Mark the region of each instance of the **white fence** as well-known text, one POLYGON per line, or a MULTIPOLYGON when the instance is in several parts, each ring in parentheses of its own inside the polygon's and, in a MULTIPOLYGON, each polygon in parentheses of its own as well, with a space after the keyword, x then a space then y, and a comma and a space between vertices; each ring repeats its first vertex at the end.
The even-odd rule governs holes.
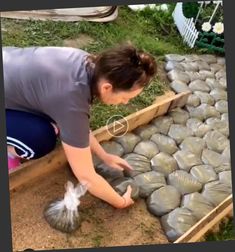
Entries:
POLYGON ((195 26, 193 18, 186 18, 183 13, 183 3, 181 2, 179 3, 177 3, 175 8, 172 14, 175 24, 177 27, 180 33, 183 38, 183 41, 191 48, 193 48, 195 44, 195 42, 198 37, 199 32, 197 30, 195 26))

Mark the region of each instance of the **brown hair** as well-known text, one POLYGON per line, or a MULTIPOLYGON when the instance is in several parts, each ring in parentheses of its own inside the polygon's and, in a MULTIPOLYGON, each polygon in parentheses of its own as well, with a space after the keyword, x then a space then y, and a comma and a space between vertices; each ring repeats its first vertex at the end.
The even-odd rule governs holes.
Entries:
POLYGON ((134 46, 129 43, 128 44, 122 45, 118 47, 109 49, 103 52, 96 56, 94 55, 89 55, 87 59, 90 64, 89 65, 93 65, 93 76, 92 78, 93 94, 98 95, 97 90, 97 84, 100 79, 106 79, 113 87, 113 91, 117 90, 126 91, 132 89, 136 85, 140 87, 143 87, 148 85, 150 81, 155 75, 157 71, 157 65, 155 60, 153 56, 141 50, 136 49, 134 46))

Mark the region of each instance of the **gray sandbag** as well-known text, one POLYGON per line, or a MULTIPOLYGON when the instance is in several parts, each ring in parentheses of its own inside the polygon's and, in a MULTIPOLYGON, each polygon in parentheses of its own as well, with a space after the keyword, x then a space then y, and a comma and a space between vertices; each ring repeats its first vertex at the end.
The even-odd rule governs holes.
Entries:
POLYGON ((151 171, 151 167, 150 160, 147 158, 145 156, 133 153, 129 153, 131 154, 126 154, 123 158, 127 161, 130 166, 132 166, 133 170, 126 170, 125 169, 124 174, 130 177, 133 177, 141 173, 142 173, 146 172, 151 171))
POLYGON ((223 57, 217 57, 217 64, 219 64, 223 66, 225 65, 225 58, 223 57))
POLYGON ((150 159, 156 155, 158 152, 159 154, 159 150, 156 144, 152 141, 148 140, 144 140, 144 141, 139 142, 134 149, 134 153, 142 155, 150 159))
POLYGON ((199 58, 209 64, 217 63, 217 59, 215 55, 207 54, 203 54, 199 55, 199 58))
POLYGON ((199 98, 201 103, 205 103, 209 105, 214 105, 215 103, 215 101, 213 97, 207 93, 205 92, 199 91, 195 91, 194 94, 199 98))
POLYGON ((140 197, 145 198, 149 196, 152 192, 161 187, 166 185, 166 181, 164 175, 161 173, 155 171, 151 171, 149 172, 143 173, 138 175, 134 177, 134 179, 139 188, 139 193, 140 197))
POLYGON ((226 163, 230 164, 231 160, 230 146, 230 142, 226 147, 222 153, 223 158, 224 162, 225 163, 226 163))
POLYGON ((171 80, 170 81, 178 80, 184 82, 186 84, 190 82, 190 79, 188 75, 182 71, 173 69, 174 70, 172 70, 167 73, 167 77, 171 80))
POLYGON ((161 116, 159 117, 158 117, 152 120, 151 123, 156 126, 160 134, 161 133, 167 135, 170 127, 173 123, 173 118, 172 118, 169 116, 161 116))
POLYGON ((189 112, 191 117, 198 118, 200 120, 205 120, 210 117, 216 117, 220 118, 220 114, 213 106, 206 104, 202 103, 204 104, 202 104, 196 108, 193 109, 189 112))
POLYGON ((205 147, 205 141, 202 139, 198 137, 187 137, 187 139, 186 137, 180 145, 180 148, 183 150, 185 150, 200 156, 204 147, 205 147))
POLYGON ((180 62, 184 60, 186 58, 184 56, 176 54, 166 54, 165 56, 165 60, 168 61, 175 61, 180 62))
POLYGON ((200 58, 197 54, 187 54, 185 55, 184 56, 184 62, 188 63, 189 62, 196 62, 201 59, 200 58))
POLYGON ((223 113, 221 116, 221 120, 223 121, 227 121, 228 123, 229 119, 228 113, 223 113))
POLYGON ((170 154, 171 154, 175 153, 178 149, 174 140, 168 136, 159 133, 155 133, 150 139, 152 141, 156 143, 160 151, 163 152, 170 154))
POLYGON ((179 144, 186 138, 193 135, 193 133, 190 129, 183 125, 177 124, 172 124, 170 127, 168 134, 169 136, 175 140, 177 144, 179 144))
POLYGON ((219 79, 219 82, 221 86, 221 88, 227 89, 227 78, 225 77, 223 77, 219 79))
POLYGON ((103 147, 105 151, 109 153, 114 155, 121 156, 124 154, 124 149, 121 144, 118 143, 114 141, 103 141, 102 143, 101 141, 101 146, 103 147))
POLYGON ((216 206, 222 202, 227 197, 232 193, 232 188, 227 185, 224 184, 219 181, 215 181, 205 184, 205 185, 203 189, 202 194, 207 200, 215 206, 216 206))
POLYGON ((215 75, 216 79, 225 78, 226 78, 226 73, 225 69, 220 69, 215 75))
POLYGON ((205 81, 207 77, 207 75, 201 74, 197 73, 199 72, 189 71, 184 72, 187 74, 188 74, 189 78, 190 76, 190 81, 198 80, 202 80, 205 81))
POLYGON ((182 71, 193 71, 195 72, 199 70, 198 64, 194 62, 190 62, 184 63, 186 62, 182 62, 180 63, 179 63, 182 68, 183 68, 182 71))
POLYGON ((204 139, 207 145, 208 149, 210 149, 217 152, 221 153, 229 144, 229 140, 222 134, 218 131, 214 130, 207 132, 206 134, 203 139, 204 139))
POLYGON ((103 177, 108 181, 112 181, 113 180, 124 176, 123 171, 113 168, 103 163, 102 163, 100 164, 96 167, 96 169, 97 173, 101 175, 103 177))
POLYGON ((216 101, 223 100, 227 100, 227 92, 225 90, 217 88, 213 89, 210 93, 211 97, 212 95, 213 97, 216 101))
POLYGON ((215 74, 217 72, 224 67, 222 66, 221 65, 217 63, 212 63, 214 64, 210 64, 211 70, 211 72, 215 74))
POLYGON ((225 88, 220 81, 219 81, 214 78, 207 78, 205 81, 210 88, 212 90, 217 88, 221 89, 225 89, 225 88))
POLYGON ((161 152, 155 156, 151 160, 151 165, 152 169, 159 172, 165 174, 163 175, 167 176, 174 171, 178 169, 178 166, 176 160, 170 155, 166 153, 162 152, 161 152))
POLYGON ((171 70, 175 69, 183 71, 184 70, 183 65, 182 67, 180 63, 176 61, 171 60, 167 62, 165 66, 165 70, 167 71, 171 71, 171 70))
POLYGON ((224 163, 220 165, 221 166, 215 167, 214 168, 215 171, 218 175, 220 172, 227 171, 231 170, 231 164, 229 163, 224 163))
POLYGON ((223 163, 223 159, 222 155, 217 152, 213 151, 214 150, 204 149, 202 153, 202 160, 204 164, 207 164, 213 166, 214 168, 217 167, 221 166, 223 163))
POLYGON ((190 170, 192 166, 194 166, 202 164, 202 162, 199 154, 195 154, 189 151, 185 150, 179 150, 181 151, 177 151, 173 156, 177 162, 178 165, 180 169, 187 171, 189 171, 190 170))
POLYGON ((165 215, 161 217, 161 223, 168 239, 169 241, 173 242, 176 240, 191 228, 197 222, 197 218, 193 215, 191 211, 186 208, 176 208, 168 214, 165 215))
POLYGON ((210 92, 211 89, 210 88, 206 83, 205 81, 197 80, 190 82, 189 87, 192 91, 199 91, 206 92, 210 92))
POLYGON ((195 62, 198 64, 199 70, 206 70, 210 71, 210 65, 206 62, 202 60, 199 60, 195 62))
POLYGON ((114 180, 110 183, 111 185, 114 189, 116 191, 121 195, 123 195, 126 191, 128 186, 130 185, 132 189, 131 196, 132 199, 134 200, 138 199, 139 195, 139 188, 134 180, 130 178, 122 177, 124 178, 119 178, 114 180))
POLYGON ((211 126, 211 128, 218 131, 222 134, 228 137, 229 135, 229 126, 227 121, 224 121, 218 118, 211 117, 206 120, 206 124, 210 126, 211 126))
POLYGON ((218 177, 215 171, 212 166, 208 165, 198 165, 200 166, 195 166, 190 170, 190 174, 195 178, 201 183, 204 184, 209 182, 214 181, 218 179, 218 177))
POLYGON ((133 132, 139 136, 144 140, 148 140, 152 135, 160 131, 158 129, 156 126, 149 124, 147 125, 142 125, 135 129, 133 132))
POLYGON ((205 70, 201 70, 200 69, 199 74, 206 76, 205 80, 207 78, 214 78, 214 73, 213 75, 212 71, 205 70))
POLYGON ((177 93, 188 92, 186 91, 191 91, 189 87, 188 88, 187 84, 179 80, 173 80, 170 84, 170 86, 173 90, 174 91, 177 93))
POLYGON ((203 197, 203 195, 197 192, 196 192, 184 196, 182 200, 181 206, 190 210, 195 217, 199 220, 205 216, 214 209, 214 206, 210 203, 209 203, 207 199, 203 197))
POLYGON ((202 123, 202 121, 197 118, 191 118, 187 120, 186 125, 193 133, 196 137, 203 137, 207 132, 211 130, 211 126, 209 125, 205 125, 207 124, 202 123))
POLYGON ((231 170, 227 171, 224 171, 219 173, 219 179, 221 183, 226 185, 232 188, 232 183, 231 170))
POLYGON ((180 206, 181 199, 181 195, 173 186, 167 185, 156 190, 148 197, 147 202, 147 207, 150 212, 154 215, 158 217, 168 213, 173 210, 179 206, 180 206))
POLYGON ((102 161, 99 157, 98 159, 98 156, 93 153, 92 154, 92 159, 94 167, 97 167, 100 163, 101 165, 102 161))
POLYGON ((220 100, 216 102, 215 107, 217 110, 218 111, 221 113, 228 113, 228 102, 224 100, 220 100))
POLYGON ((122 146, 124 149, 125 154, 130 153, 134 150, 134 148, 138 142, 139 143, 141 140, 142 139, 138 136, 132 133, 129 132, 127 133, 123 136, 115 138, 115 141, 122 145, 122 146))
POLYGON ((187 172, 183 170, 177 170, 168 175, 167 183, 170 185, 174 186, 182 195, 199 191, 202 189, 202 184, 197 180, 190 174, 187 172))
POLYGON ((186 122, 189 118, 189 113, 185 110, 182 109, 178 107, 176 108, 171 110, 168 114, 173 118, 173 122, 176 124, 186 124, 186 122))
POLYGON ((200 105, 200 101, 199 97, 194 94, 190 94, 188 97, 186 104, 193 107, 196 107, 200 105))

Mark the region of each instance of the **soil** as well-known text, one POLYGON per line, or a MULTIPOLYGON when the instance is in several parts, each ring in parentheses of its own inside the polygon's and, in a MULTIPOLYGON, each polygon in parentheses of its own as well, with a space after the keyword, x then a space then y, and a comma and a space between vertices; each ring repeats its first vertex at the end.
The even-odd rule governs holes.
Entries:
POLYGON ((80 36, 74 39, 70 39, 64 40, 64 41, 63 45, 68 47, 81 48, 82 48, 87 45, 88 45, 95 41, 94 40, 93 38, 85 34, 81 34, 80 36))
POLYGON ((54 172, 46 178, 39 179, 35 182, 24 186, 11 193, 11 211, 13 251, 21 251, 30 248, 35 250, 54 249, 59 249, 100 247, 158 244, 169 243, 162 229, 159 219, 150 214, 143 199, 139 199, 132 207, 125 209, 116 209, 97 198, 95 198, 88 193, 81 198, 80 212, 82 219, 81 227, 77 231, 72 234, 65 234, 51 228, 45 220, 43 216, 43 209, 50 201, 64 195, 64 184, 69 180, 75 181, 68 168, 54 172))

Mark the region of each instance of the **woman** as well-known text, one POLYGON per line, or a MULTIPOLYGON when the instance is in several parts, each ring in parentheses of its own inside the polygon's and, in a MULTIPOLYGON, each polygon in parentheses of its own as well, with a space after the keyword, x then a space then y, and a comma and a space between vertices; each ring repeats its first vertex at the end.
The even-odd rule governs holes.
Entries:
POLYGON ((124 208, 134 203, 131 197, 131 187, 129 186, 125 194, 121 196, 100 176, 96 173, 93 165, 91 152, 95 153, 105 164, 117 169, 132 169, 125 160, 115 155, 108 154, 101 146, 92 134, 89 128, 89 108, 95 96, 106 104, 127 104, 129 100, 140 94, 156 73, 156 62, 152 56, 136 49, 130 44, 107 50, 95 57, 80 49, 60 47, 31 47, 27 48, 3 47, 3 66, 7 130, 7 139, 9 167, 14 167, 19 164, 19 159, 35 159, 43 156, 50 152, 55 147, 57 135, 60 137, 67 159, 77 179, 82 183, 86 183, 90 193, 117 208, 124 208))

